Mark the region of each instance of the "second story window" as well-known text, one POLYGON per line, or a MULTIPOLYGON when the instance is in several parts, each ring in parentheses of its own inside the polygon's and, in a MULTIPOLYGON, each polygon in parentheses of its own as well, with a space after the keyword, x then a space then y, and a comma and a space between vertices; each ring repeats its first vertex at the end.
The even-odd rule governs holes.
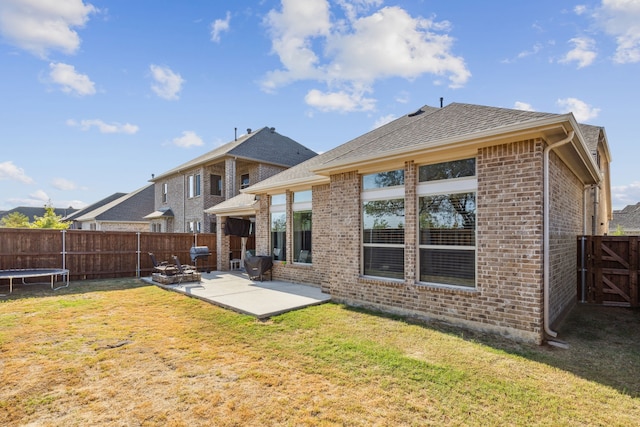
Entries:
POLYGON ((193 174, 195 175, 190 175, 188 178, 188 197, 191 198, 195 197, 200 196, 201 192, 201 183, 200 174, 193 174))
POLYGON ((241 189, 247 188, 250 185, 249 174, 245 174, 241 175, 241 189))
POLYGON ((167 183, 163 183, 162 186, 162 203, 167 203, 168 199, 168 185, 167 183))
POLYGON ((210 177, 210 195, 221 196, 222 194, 222 177, 219 175, 211 174, 210 177))

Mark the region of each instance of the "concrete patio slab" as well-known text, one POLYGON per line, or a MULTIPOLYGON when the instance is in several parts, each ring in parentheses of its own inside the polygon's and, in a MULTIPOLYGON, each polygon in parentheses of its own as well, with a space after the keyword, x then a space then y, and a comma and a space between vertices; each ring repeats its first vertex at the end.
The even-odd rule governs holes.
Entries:
POLYGON ((150 276, 143 278, 143 280, 163 288, 201 299, 219 306, 262 319, 298 309, 327 302, 331 299, 330 295, 322 292, 319 288, 307 285, 278 281, 266 281, 262 282, 249 279, 247 275, 240 272, 213 272, 209 273, 202 273, 202 281, 176 284, 162 284, 152 281, 150 276))

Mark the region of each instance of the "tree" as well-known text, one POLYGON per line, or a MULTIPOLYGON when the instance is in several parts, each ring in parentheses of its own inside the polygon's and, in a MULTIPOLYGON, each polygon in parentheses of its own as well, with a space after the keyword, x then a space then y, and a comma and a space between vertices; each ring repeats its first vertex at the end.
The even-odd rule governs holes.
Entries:
POLYGON ((50 205, 45 205, 45 214, 41 217, 36 216, 33 222, 30 226, 31 228, 52 229, 68 229, 72 223, 68 221, 62 221, 62 215, 56 215, 55 212, 54 207, 50 205))
POLYGON ((13 228, 26 228, 30 227, 29 218, 25 215, 19 212, 13 212, 3 217, 0 221, 0 227, 13 228))

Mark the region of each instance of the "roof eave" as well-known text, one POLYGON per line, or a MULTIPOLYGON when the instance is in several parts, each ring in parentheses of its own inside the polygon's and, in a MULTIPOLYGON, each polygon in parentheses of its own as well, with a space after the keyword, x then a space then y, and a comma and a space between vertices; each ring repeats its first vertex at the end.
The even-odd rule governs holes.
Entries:
POLYGON ((314 176, 301 178, 269 184, 263 184, 260 182, 253 185, 247 188, 240 190, 242 193, 249 194, 266 194, 270 195, 283 193, 288 190, 291 191, 298 191, 311 188, 312 186, 325 184, 329 183, 329 179, 327 176, 317 175, 312 175, 314 176))
POLYGON ((216 205, 203 211, 208 214, 212 214, 226 216, 251 216, 256 214, 259 208, 259 204, 257 202, 249 206, 225 207, 215 209, 216 205))

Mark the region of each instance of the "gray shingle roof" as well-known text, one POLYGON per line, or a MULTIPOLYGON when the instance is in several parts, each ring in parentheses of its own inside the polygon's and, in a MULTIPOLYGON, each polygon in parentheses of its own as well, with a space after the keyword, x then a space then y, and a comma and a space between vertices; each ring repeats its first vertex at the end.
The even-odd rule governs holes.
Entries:
POLYGON ((149 212, 154 210, 154 184, 148 185, 114 200, 95 209, 87 212, 75 218, 76 221, 85 221, 89 220, 104 221, 133 222, 149 222, 144 218, 149 212))
POLYGON ((604 129, 602 127, 583 124, 579 124, 580 130, 584 138, 586 144, 592 154, 596 152, 601 133, 604 129))
POLYGON ((621 210, 613 212, 613 217, 609 224, 609 230, 611 233, 616 231, 616 230, 619 225, 626 234, 640 234, 640 203, 633 205, 629 205, 621 210))
POLYGON ((76 211, 70 214, 63 218, 65 221, 69 221, 74 220, 78 217, 87 213, 95 210, 117 199, 126 195, 128 193, 121 192, 117 192, 105 198, 86 207, 76 211))
POLYGON ((282 166, 291 167, 317 155, 318 154, 290 138, 277 133, 274 128, 264 127, 263 128, 242 136, 236 140, 232 141, 161 174, 150 181, 156 181, 162 178, 179 172, 183 170, 196 167, 229 156, 282 166))
MULTIPOLYGON (((356 138, 318 156, 249 187, 246 192, 258 192, 263 189, 298 180, 323 179, 314 172, 335 162, 355 161, 376 156, 382 158, 387 154, 403 149, 409 150, 423 146, 435 145, 440 141, 491 131, 499 132, 501 129, 529 122, 533 123, 542 119, 564 116, 558 114, 528 111, 459 103, 453 103, 441 108, 425 106, 414 113, 403 116, 389 123, 356 138)), ((590 133, 593 127, 586 126, 586 130, 590 133)))

